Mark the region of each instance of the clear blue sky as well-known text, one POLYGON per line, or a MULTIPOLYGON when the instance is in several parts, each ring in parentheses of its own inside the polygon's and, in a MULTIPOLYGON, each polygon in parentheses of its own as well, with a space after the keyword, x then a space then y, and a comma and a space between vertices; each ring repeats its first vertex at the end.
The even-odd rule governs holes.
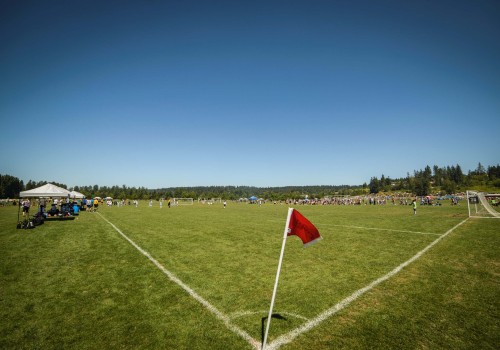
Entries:
POLYGON ((125 185, 151 188, 208 185, 242 185, 261 186, 362 184, 374 176, 403 177, 428 165, 460 165, 465 172, 476 168, 479 161, 485 166, 500 164, 500 1, 169 1, 1 1, 0 6, 0 101, 1 137, 0 173, 12 175, 24 180, 53 181, 72 185, 125 185))

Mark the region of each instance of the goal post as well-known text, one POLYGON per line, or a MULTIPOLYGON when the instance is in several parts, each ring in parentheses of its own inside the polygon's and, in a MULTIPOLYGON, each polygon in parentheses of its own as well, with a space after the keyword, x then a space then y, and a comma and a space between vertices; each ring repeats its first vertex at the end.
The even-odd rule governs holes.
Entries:
POLYGON ((172 203, 174 205, 193 205, 194 201, 193 198, 173 198, 172 203))
POLYGON ((500 213, 498 210, 499 202, 500 198, 500 194, 488 194, 481 192, 475 191, 471 191, 467 190, 467 200, 469 217, 484 218, 500 218, 500 213))

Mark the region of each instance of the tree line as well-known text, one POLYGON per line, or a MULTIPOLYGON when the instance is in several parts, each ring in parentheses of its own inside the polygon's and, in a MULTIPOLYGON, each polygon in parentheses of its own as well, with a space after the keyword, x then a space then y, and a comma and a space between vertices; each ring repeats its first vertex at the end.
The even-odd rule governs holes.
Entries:
MULTIPOLYGON (((68 187, 64 184, 52 181, 49 182, 69 190, 80 192, 90 199, 97 196, 104 198, 109 196, 115 199, 135 199, 144 200, 166 198, 206 198, 204 199, 219 198, 230 200, 236 200, 253 196, 270 200, 302 199, 306 196, 310 198, 321 198, 338 195, 356 195, 385 193, 406 192, 421 196, 439 192, 449 194, 471 188, 488 191, 500 189, 500 165, 484 167, 480 162, 476 169, 465 174, 459 165, 440 167, 435 164, 432 168, 428 165, 422 170, 417 170, 403 178, 392 178, 384 176, 371 178, 369 184, 365 183, 357 186, 345 185, 301 186, 266 187, 238 186, 208 186, 186 187, 172 187, 157 189, 148 189, 144 187, 112 186, 102 186, 96 185, 68 187)), ((0 198, 18 198, 20 192, 42 186, 49 181, 37 181, 30 180, 26 183, 14 176, 0 174, 0 198)))
POLYGON ((349 186, 345 185, 337 186, 298 186, 276 187, 231 186, 207 186, 185 187, 173 187, 157 189, 149 189, 142 187, 128 187, 124 185, 120 187, 116 186, 110 187, 93 185, 95 186, 76 186, 75 190, 86 195, 104 197, 108 196, 119 199, 152 199, 157 200, 161 198, 186 198, 203 199, 220 198, 230 200, 237 200, 241 198, 248 198, 252 196, 269 200, 285 200, 290 198, 297 199, 304 198, 305 194, 311 197, 320 198, 332 194, 348 194, 359 193, 358 186, 349 186))
POLYGON ((393 178, 383 176, 379 177, 372 177, 368 186, 371 193, 402 191, 411 193, 420 196, 439 193, 446 194, 456 193, 471 188, 487 191, 496 190, 500 189, 500 165, 485 167, 479 162, 477 168, 464 175, 460 165, 441 167, 434 165, 432 169, 428 165, 422 170, 415 170, 411 176, 408 172, 406 178, 393 178))

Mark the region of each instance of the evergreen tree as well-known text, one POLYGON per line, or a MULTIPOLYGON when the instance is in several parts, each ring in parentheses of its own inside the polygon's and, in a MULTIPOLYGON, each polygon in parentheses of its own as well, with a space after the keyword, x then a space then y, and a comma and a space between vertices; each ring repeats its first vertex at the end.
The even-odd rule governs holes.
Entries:
POLYGON ((489 179, 491 180, 500 179, 500 165, 495 165, 497 166, 488 166, 487 174, 489 179))
POLYGON ((24 186, 23 181, 14 176, 8 175, 0 175, 0 198, 18 198, 21 191, 24 190, 24 186))
POLYGON ((379 193, 380 189, 380 182, 377 177, 372 177, 369 184, 370 193, 374 194, 379 193))

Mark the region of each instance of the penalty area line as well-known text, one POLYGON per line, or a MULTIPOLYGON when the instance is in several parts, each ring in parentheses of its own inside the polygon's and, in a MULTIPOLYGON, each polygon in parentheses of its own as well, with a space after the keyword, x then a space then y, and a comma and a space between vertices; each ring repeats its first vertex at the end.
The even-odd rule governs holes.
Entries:
POLYGON ((467 218, 454 226, 408 260, 404 262, 385 275, 375 280, 366 286, 358 290, 332 307, 324 311, 314 318, 286 334, 282 335, 278 337, 265 348, 268 350, 275 350, 282 346, 291 342, 300 335, 312 329, 341 310, 346 307, 361 296, 372 289, 376 286, 397 274, 404 268, 418 259, 441 240, 460 226, 466 222, 469 219, 467 218))
POLYGON ((248 342, 254 349, 260 349, 260 342, 252 337, 246 332, 231 322, 231 318, 223 313, 196 292, 163 266, 146 251, 143 249, 127 236, 117 227, 101 214, 97 212, 101 218, 114 228, 120 235, 142 254, 146 257, 159 269, 173 282, 180 286, 187 293, 201 304, 208 310, 218 319, 223 322, 226 327, 233 332, 248 342))

